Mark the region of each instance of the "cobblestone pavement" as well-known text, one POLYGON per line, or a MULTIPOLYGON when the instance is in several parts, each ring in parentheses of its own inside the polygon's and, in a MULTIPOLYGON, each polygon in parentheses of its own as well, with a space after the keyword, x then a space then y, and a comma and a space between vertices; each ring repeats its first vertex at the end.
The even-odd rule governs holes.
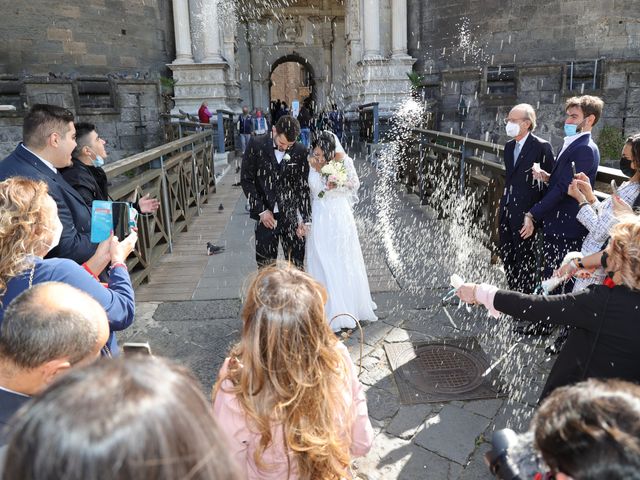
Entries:
MULTIPOLYGON (((542 342, 522 341, 513 333, 511 321, 489 319, 483 311, 460 308, 456 302, 441 306, 450 274, 466 272, 470 280, 501 282, 501 273, 489 265, 489 252, 467 240, 456 221, 439 220, 412 195, 403 193, 400 187, 383 181, 369 164, 359 160, 358 165, 363 183, 356 217, 380 320, 364 327, 364 337, 361 380, 366 387, 369 410, 376 434, 373 448, 367 456, 356 460, 354 470, 361 479, 491 479, 482 457, 489 447, 487 441, 494 430, 508 426, 517 430, 526 429, 552 360, 544 355, 542 342), (385 344, 476 336, 491 362, 504 358, 498 366, 507 398, 408 405, 401 405, 397 386, 384 349, 385 344)), ((239 336, 240 287, 246 274, 253 270, 252 223, 244 211, 244 198, 239 193, 234 212, 220 238, 228 246, 224 254, 203 259, 208 264, 190 302, 139 302, 136 323, 121 336, 121 340, 149 340, 155 353, 177 359, 192 368, 208 394, 229 347, 239 336)), ((360 362, 360 338, 354 334, 345 340, 355 362, 360 362)))

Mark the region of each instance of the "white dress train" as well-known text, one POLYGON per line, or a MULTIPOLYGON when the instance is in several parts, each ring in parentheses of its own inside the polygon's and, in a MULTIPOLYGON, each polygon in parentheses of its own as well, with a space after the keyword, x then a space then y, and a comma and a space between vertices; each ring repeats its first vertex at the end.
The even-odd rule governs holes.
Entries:
POLYGON ((326 288, 328 293, 328 300, 325 307, 327 318, 333 331, 338 331, 343 328, 356 328, 355 321, 344 313, 351 314, 360 321, 364 320, 373 321, 378 320, 373 310, 377 307, 372 300, 365 266, 352 209, 360 183, 352 159, 346 155, 344 162, 352 188, 343 188, 326 191, 322 199, 318 195, 325 187, 325 183, 321 175, 312 168, 309 174, 309 183, 312 201, 312 225, 306 241, 306 271, 326 288))

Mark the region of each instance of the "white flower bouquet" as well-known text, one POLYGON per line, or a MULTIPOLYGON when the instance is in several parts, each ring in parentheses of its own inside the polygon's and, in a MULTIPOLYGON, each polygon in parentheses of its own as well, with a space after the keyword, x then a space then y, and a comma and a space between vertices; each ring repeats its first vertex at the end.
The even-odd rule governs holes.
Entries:
POLYGON ((320 172, 326 184, 326 189, 322 190, 318 195, 321 199, 323 197, 326 191, 343 187, 348 187, 348 177, 347 170, 343 162, 335 160, 332 160, 322 167, 320 172))

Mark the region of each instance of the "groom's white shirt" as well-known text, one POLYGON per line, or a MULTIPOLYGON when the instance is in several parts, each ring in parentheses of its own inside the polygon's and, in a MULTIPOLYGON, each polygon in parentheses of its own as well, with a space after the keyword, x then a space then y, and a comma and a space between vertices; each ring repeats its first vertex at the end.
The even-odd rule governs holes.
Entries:
MULTIPOLYGON (((274 143, 274 153, 278 164, 280 164, 282 161, 286 153, 279 150, 278 150, 276 145, 274 143)), ((274 214, 279 212, 277 201, 274 206, 274 210, 273 212, 274 214)))
MULTIPOLYGON (((275 144, 273 144, 274 150, 274 154, 278 164, 280 164, 284 157, 286 153, 286 151, 284 152, 280 151, 275 144)), ((276 202, 274 206, 274 209, 272 213, 278 213, 279 211, 278 207, 276 202)), ((261 211, 260 216, 266 212, 268 210, 266 210, 262 212, 261 211)))

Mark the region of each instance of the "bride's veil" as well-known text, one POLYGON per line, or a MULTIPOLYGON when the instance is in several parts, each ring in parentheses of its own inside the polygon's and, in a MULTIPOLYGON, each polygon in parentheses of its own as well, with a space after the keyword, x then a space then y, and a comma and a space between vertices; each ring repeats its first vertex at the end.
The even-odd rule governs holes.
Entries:
MULTIPOLYGON (((334 136, 336 146, 335 151, 336 154, 343 153, 345 158, 347 169, 352 169, 354 174, 357 180, 357 173, 354 166, 353 161, 346 153, 339 139, 336 134, 328 130, 324 131, 334 136)), ((349 199, 351 206, 355 204, 359 201, 358 192, 357 193, 358 188, 356 188, 350 192, 349 199)))

